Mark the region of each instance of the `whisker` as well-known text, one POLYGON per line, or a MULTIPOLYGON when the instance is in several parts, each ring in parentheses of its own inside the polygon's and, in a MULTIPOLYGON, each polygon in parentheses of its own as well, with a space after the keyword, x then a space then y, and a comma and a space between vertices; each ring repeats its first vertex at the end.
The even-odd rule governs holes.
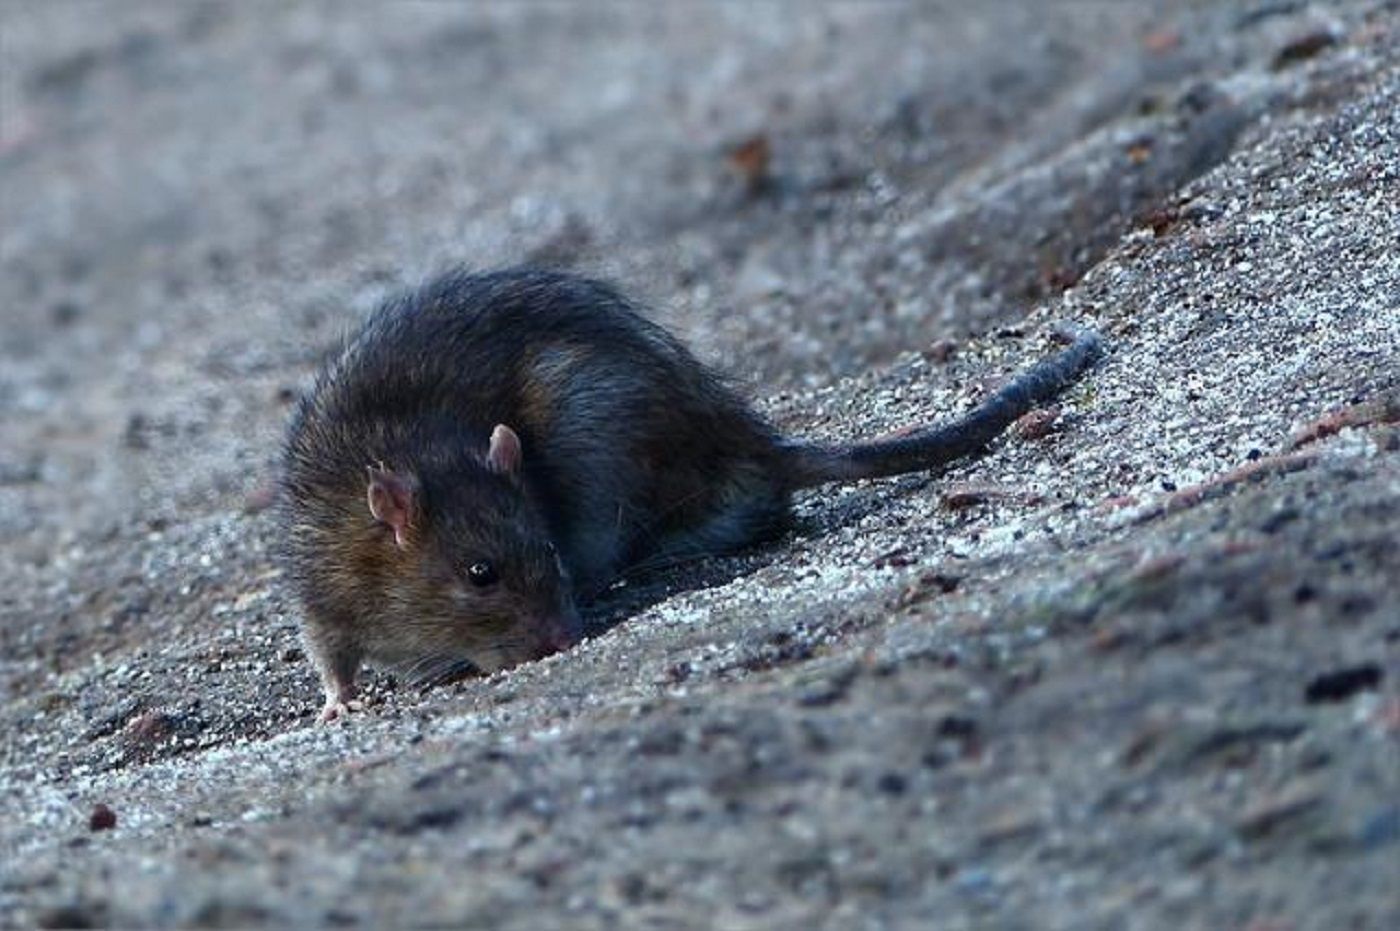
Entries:
POLYGON ((433 652, 425 654, 403 668, 401 675, 409 682, 419 682, 423 675, 430 674, 432 670, 446 658, 444 654, 433 652))
POLYGON ((431 677, 420 680, 418 684, 422 689, 430 688, 450 682, 476 671, 476 667, 469 661, 462 659, 448 659, 431 677))
POLYGON ((443 677, 465 661, 449 654, 433 653, 425 656, 414 664, 410 673, 405 676, 412 685, 421 688, 427 688, 442 681, 443 677))

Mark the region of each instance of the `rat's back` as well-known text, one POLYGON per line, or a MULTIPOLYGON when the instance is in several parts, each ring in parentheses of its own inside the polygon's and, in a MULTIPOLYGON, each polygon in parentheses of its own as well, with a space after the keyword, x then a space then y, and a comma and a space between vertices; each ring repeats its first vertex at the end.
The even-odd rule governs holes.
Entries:
POLYGON ((614 288, 595 280, 565 273, 520 269, 481 274, 451 273, 382 306, 321 378, 291 431, 290 460, 313 460, 357 480, 376 457, 397 468, 396 453, 423 454, 425 432, 483 445, 496 423, 510 426, 522 440, 525 484, 550 523, 560 551, 583 594, 607 582, 619 569, 640 559, 716 550, 780 528, 787 498, 770 486, 775 440, 769 428, 722 382, 614 288), (717 523, 706 518, 720 511, 727 516, 717 523), (726 510, 725 497, 741 506, 726 510))

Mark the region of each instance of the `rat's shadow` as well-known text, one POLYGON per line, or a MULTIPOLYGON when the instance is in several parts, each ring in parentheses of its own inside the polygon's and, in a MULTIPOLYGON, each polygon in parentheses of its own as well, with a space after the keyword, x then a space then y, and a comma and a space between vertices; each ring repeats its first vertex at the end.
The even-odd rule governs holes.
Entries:
POLYGON ((701 556, 673 566, 630 572, 581 608, 586 635, 596 636, 610 630, 635 615, 676 595, 720 586, 745 577, 772 563, 781 556, 782 541, 791 536, 786 534, 778 541, 761 549, 756 548, 722 556, 701 556))
POLYGON ((817 539, 853 524, 888 507, 892 499, 921 492, 936 481, 937 474, 921 473, 878 482, 828 499, 815 513, 796 519, 786 531, 770 542, 734 553, 697 557, 663 567, 631 571, 581 608, 587 636, 596 636, 608 631, 635 615, 676 595, 717 587, 748 576, 784 557, 793 544, 800 541, 817 539))

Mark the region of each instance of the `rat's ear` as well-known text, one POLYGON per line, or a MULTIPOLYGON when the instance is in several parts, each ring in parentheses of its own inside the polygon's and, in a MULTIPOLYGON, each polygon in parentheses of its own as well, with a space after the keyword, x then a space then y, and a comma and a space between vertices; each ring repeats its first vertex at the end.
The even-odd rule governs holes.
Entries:
POLYGON ((487 467, 499 474, 513 478, 518 477, 522 459, 521 443, 517 434, 509 427, 503 424, 497 424, 491 435, 486 460, 487 467))
POLYGON ((401 549, 407 545, 409 529, 412 525, 417 506, 417 482, 411 478, 390 471, 382 466, 370 467, 367 494, 367 502, 371 513, 376 520, 388 526, 394 531, 395 541, 401 549))

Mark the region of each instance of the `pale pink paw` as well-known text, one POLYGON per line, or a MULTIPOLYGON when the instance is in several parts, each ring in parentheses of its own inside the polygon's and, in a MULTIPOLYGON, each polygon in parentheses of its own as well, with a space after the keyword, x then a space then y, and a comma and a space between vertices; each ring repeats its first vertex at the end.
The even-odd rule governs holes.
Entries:
POLYGON ((320 718, 321 723, 330 723, 340 719, 347 718, 351 712, 357 712, 363 710, 363 702, 356 700, 345 701, 336 699, 329 699, 321 711, 320 718))

